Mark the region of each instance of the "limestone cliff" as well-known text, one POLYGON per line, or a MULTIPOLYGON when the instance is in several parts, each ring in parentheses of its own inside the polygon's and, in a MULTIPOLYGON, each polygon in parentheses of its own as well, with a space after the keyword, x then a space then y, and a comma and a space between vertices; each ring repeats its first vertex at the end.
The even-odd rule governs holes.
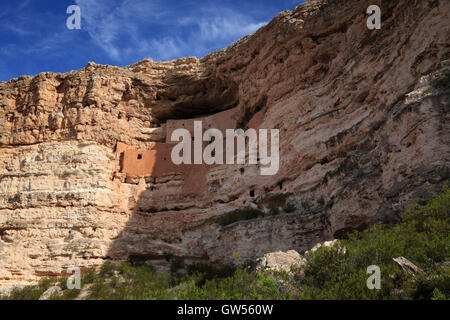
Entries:
POLYGON ((19 284, 34 282, 41 276, 62 274, 68 266, 97 267, 107 260, 122 260, 132 256, 144 256, 157 265, 170 255, 188 260, 227 263, 257 257, 269 246, 282 250, 308 250, 319 241, 342 237, 350 230, 361 229, 378 222, 393 222, 408 199, 423 195, 428 185, 440 183, 449 177, 450 151, 449 90, 450 54, 449 1, 437 0, 409 1, 377 1, 382 10, 382 29, 368 31, 366 9, 374 0, 311 0, 291 11, 282 12, 267 25, 229 47, 199 59, 185 58, 167 62, 142 61, 123 68, 89 63, 84 69, 63 74, 43 73, 33 77, 26 76, 0 83, 0 287, 4 289, 19 284), (257 165, 220 165, 177 171, 164 163, 171 159, 158 158, 162 169, 142 167, 135 172, 124 170, 125 157, 137 154, 156 158, 151 152, 157 143, 166 143, 168 131, 181 122, 191 123, 197 116, 219 127, 223 120, 238 127, 276 128, 280 130, 280 169, 275 176, 260 176, 257 165))

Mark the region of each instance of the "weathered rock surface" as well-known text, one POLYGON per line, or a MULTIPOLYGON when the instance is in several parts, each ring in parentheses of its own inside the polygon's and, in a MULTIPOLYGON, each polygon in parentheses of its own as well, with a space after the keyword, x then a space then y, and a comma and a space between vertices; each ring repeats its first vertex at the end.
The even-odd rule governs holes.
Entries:
POLYGON ((39 300, 50 300, 52 297, 53 296, 59 295, 63 293, 63 291, 59 285, 55 285, 50 287, 39 297, 39 300))
POLYGON ((270 271, 281 271, 290 272, 294 268, 300 268, 306 263, 306 259, 300 255, 297 251, 293 250, 289 250, 286 252, 281 252, 281 251, 264 254, 264 256, 258 259, 256 269, 263 271, 263 270, 270 271))
POLYGON ((86 269, 99 266, 106 260, 122 260, 135 255, 162 262, 167 254, 190 261, 224 263, 256 257, 271 244, 278 250, 306 251, 321 241, 342 237, 350 230, 365 228, 377 222, 393 222, 409 198, 425 195, 427 186, 440 183, 449 177, 450 149, 449 86, 432 86, 433 80, 448 75, 450 68, 449 21, 450 1, 382 1, 382 30, 367 30, 365 11, 372 1, 348 0, 317 0, 307 2, 291 11, 282 12, 267 25, 229 47, 199 59, 185 58, 167 62, 142 61, 124 68, 89 63, 84 69, 63 74, 42 73, 34 77, 27 76, 0 83, 0 289, 37 281, 41 276, 58 275, 74 264, 86 269), (203 192, 183 183, 190 180, 179 173, 158 177, 123 176, 120 172, 120 156, 113 150, 118 142, 144 150, 150 149, 153 143, 165 141, 168 121, 206 116, 236 107, 239 126, 280 129, 280 169, 275 176, 261 176, 257 165, 219 165, 204 171, 203 192), (225 214, 248 206, 259 209, 264 215, 227 224, 219 223, 225 214))
POLYGON ((424 273, 424 271, 407 259, 403 257, 396 257, 398 258, 393 258, 393 261, 397 263, 402 269, 405 272, 411 275, 417 275, 415 274, 423 275, 424 273))
POLYGON ((305 252, 305 257, 308 257, 311 253, 315 252, 320 248, 324 247, 327 248, 331 248, 338 251, 340 253, 345 254, 347 251, 347 249, 340 243, 338 239, 334 239, 334 240, 322 242, 323 243, 317 243, 314 247, 309 250, 305 252))

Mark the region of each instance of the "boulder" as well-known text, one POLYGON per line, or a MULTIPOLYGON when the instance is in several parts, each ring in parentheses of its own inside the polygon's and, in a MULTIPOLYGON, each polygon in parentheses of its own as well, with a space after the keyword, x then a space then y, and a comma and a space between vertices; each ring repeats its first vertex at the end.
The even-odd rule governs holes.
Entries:
POLYGON ((306 259, 300 255, 296 250, 290 250, 286 252, 279 251, 266 254, 257 261, 257 265, 256 269, 259 271, 265 270, 272 271, 280 271, 291 272, 292 268, 300 268, 306 263, 306 259))
POLYGON ((402 270, 411 275, 423 275, 424 273, 424 271, 407 259, 403 257, 396 257, 398 258, 393 258, 393 262, 394 260, 402 269, 402 270))
POLYGON ((39 300, 48 300, 53 296, 62 294, 63 292, 59 285, 55 285, 50 287, 39 297, 39 300))
POLYGON ((305 252, 305 257, 308 258, 308 257, 311 253, 315 252, 320 248, 322 247, 335 248, 341 253, 344 254, 347 252, 347 249, 340 243, 338 239, 334 239, 334 240, 322 242, 323 243, 318 243, 311 249, 305 252))

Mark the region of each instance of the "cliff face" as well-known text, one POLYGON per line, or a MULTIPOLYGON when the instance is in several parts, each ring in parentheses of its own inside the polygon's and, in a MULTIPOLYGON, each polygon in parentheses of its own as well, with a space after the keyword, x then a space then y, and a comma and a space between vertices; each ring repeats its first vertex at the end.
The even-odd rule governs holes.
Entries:
POLYGON ((157 63, 147 60, 122 68, 89 63, 84 69, 63 74, 42 73, 34 77, 23 77, 0 83, 0 288, 5 289, 14 285, 32 282, 44 275, 58 275, 71 265, 89 268, 101 265, 106 260, 119 260, 134 256, 145 256, 156 264, 163 263, 169 254, 186 260, 225 263, 253 258, 269 246, 282 250, 307 250, 319 241, 344 236, 350 230, 361 229, 378 222, 393 222, 408 199, 426 194, 427 185, 440 183, 449 177, 450 150, 449 91, 450 45, 448 41, 450 1, 381 1, 382 30, 367 30, 365 10, 374 1, 338 0, 316 0, 279 14, 272 22, 229 47, 199 59, 187 58, 157 63), (280 129, 280 169, 275 176, 261 176, 258 165, 220 165, 180 171, 167 169, 162 158, 158 160, 164 170, 124 171, 124 155, 149 151, 158 143, 166 142, 168 134, 180 120, 190 123, 198 116, 218 127, 223 121, 245 127, 280 129), (256 216, 247 220, 249 212, 256 216))

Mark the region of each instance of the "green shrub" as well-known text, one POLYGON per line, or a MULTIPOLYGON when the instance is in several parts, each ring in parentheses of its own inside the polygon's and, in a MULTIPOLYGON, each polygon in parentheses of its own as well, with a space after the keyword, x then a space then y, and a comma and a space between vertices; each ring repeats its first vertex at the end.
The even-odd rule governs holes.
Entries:
MULTIPOLYGON (((139 266, 147 264, 147 261, 151 259, 151 257, 147 255, 130 255, 128 259, 128 262, 132 264, 131 265, 135 266, 139 266)), ((170 258, 169 259, 170 261, 170 258)))
POLYGON ((209 264, 201 263, 195 263, 187 266, 187 274, 190 279, 195 280, 195 283, 199 286, 201 286, 208 280, 230 277, 235 273, 236 267, 232 265, 227 265, 219 267, 216 267, 209 264))
POLYGON ((247 271, 243 268, 237 268, 232 275, 224 278, 215 278, 208 280, 201 286, 197 285, 195 281, 191 279, 184 283, 183 287, 178 292, 178 299, 201 300, 240 300, 245 299, 249 300, 262 299, 286 299, 289 295, 284 295, 279 289, 276 279, 264 274, 259 274, 247 271))
MULTIPOLYGON (((340 240, 346 251, 333 248, 322 247, 309 255, 305 266, 288 274, 284 272, 258 272, 244 265, 237 267, 231 266, 217 267, 198 263, 186 266, 186 274, 156 272, 152 266, 135 260, 115 265, 106 262, 99 272, 91 270, 82 275, 82 284, 90 283, 89 299, 280 299, 430 299, 437 300, 450 298, 450 188, 445 186, 439 195, 428 201, 421 201, 408 205, 401 217, 401 221, 393 226, 378 225, 364 231, 351 233, 347 240, 340 240), (381 290, 368 290, 366 283, 368 276, 366 272, 369 265, 376 265, 380 267, 381 275, 381 290), (401 256, 405 257, 423 270, 424 274, 410 275, 404 272, 392 259, 401 256)), ((63 295, 52 297, 54 299, 73 299, 78 296, 80 290, 68 290, 66 286, 67 277, 56 279, 42 279, 38 285, 13 290, 10 295, 1 299, 18 299, 35 300, 54 283, 58 283, 63 290, 63 295)), ((231 222, 261 214, 257 209, 234 212, 221 222, 225 225, 231 222)), ((174 271, 178 268, 176 259, 171 259, 174 271)))
POLYGON ((184 260, 179 258, 175 258, 171 260, 170 270, 173 274, 174 273, 183 268, 184 268, 184 260))
POLYGON ((115 267, 112 263, 108 262, 105 262, 102 266, 99 275, 102 277, 108 277, 113 276, 115 271, 115 267))
POLYGON ((96 272, 95 269, 91 269, 83 273, 82 274, 82 284, 90 284, 94 282, 96 276, 96 272))
POLYGON ((450 300, 450 297, 449 299, 441 292, 440 292, 438 288, 435 288, 433 292, 433 297, 430 299, 435 300, 450 300))
POLYGON ((14 288, 9 295, 10 296, 2 297, 2 300, 38 300, 39 298, 45 291, 37 286, 26 286, 22 288, 14 288))
POLYGON ((430 299, 433 295, 434 289, 438 288, 444 295, 448 296, 450 288, 448 269, 435 266, 449 260, 450 226, 450 191, 449 187, 444 187, 442 193, 430 201, 420 204, 416 203, 409 205, 401 217, 401 222, 391 228, 379 225, 364 231, 351 234, 348 240, 341 241, 347 250, 345 254, 336 249, 323 247, 317 250, 308 261, 304 270, 305 276, 298 279, 297 285, 301 290, 302 296, 315 299, 395 299, 399 298, 422 299, 430 299), (392 259, 402 255, 427 272, 427 276, 413 278, 403 273, 392 259), (367 275, 366 270, 369 265, 378 265, 382 271, 381 290, 369 290, 366 286, 367 275))

